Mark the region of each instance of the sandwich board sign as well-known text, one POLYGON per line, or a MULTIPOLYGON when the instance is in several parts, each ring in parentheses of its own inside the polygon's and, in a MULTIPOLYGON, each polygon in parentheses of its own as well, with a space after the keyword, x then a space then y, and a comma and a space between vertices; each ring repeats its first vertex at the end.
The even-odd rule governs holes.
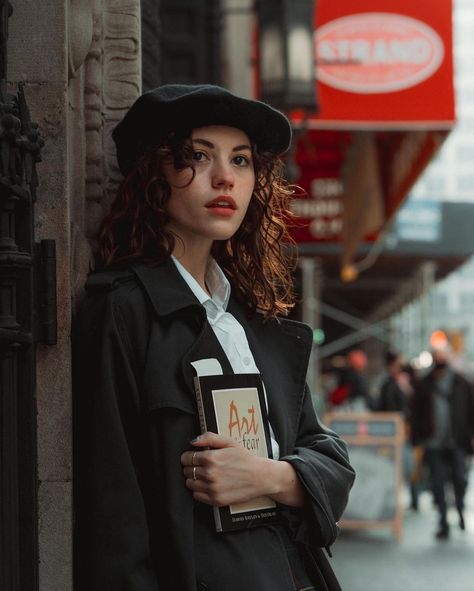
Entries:
POLYGON ((348 504, 340 523, 341 529, 375 529, 390 528, 397 539, 402 536, 403 517, 402 493, 403 489, 402 470, 402 450, 404 442, 404 426, 401 414, 396 412, 374 412, 370 413, 340 412, 332 412, 325 415, 324 422, 348 443, 350 460, 356 472, 356 479, 350 494, 348 504))

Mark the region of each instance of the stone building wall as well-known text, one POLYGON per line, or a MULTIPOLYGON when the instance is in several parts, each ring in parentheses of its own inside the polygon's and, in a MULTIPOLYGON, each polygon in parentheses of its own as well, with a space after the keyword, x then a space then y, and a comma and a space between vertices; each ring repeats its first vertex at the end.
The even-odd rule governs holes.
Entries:
POLYGON ((70 328, 74 307, 78 300, 91 258, 91 248, 100 220, 108 206, 119 177, 110 136, 111 129, 140 92, 140 1, 135 0, 18 0, 13 3, 13 13, 9 22, 8 61, 8 79, 12 92, 19 81, 25 81, 25 91, 33 120, 38 122, 45 144, 42 153, 43 160, 37 167, 40 181, 35 221, 36 240, 47 238, 56 240, 57 259, 58 343, 54 347, 39 346, 37 352, 37 399, 39 506, 39 565, 40 591, 68 591, 72 589, 72 431, 70 328))
MULTIPOLYGON (((39 345, 37 349, 37 407, 39 506, 39 563, 40 591, 72 591, 72 419, 70 334, 72 317, 82 295, 82 288, 90 266, 98 227, 113 198, 120 176, 116 163, 111 131, 141 91, 142 58, 157 69, 149 83, 152 87, 159 82, 159 44, 149 42, 143 56, 141 46, 141 17, 148 19, 144 30, 151 40, 159 34, 158 11, 161 0, 85 0, 10 0, 14 10, 9 22, 8 61, 8 79, 11 92, 23 81, 32 119, 38 123, 45 143, 38 168, 39 182, 35 221, 35 240, 52 239, 56 240, 57 264, 58 341, 56 346, 39 345)), ((223 83, 241 94, 252 96, 251 54, 252 8, 251 0, 222 0, 223 44, 219 57, 223 73, 223 83)))

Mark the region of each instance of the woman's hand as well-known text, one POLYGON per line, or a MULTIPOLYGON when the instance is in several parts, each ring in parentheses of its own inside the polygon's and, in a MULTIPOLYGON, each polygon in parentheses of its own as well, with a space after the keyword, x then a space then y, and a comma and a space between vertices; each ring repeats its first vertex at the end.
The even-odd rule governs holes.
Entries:
POLYGON ((290 505, 299 506, 303 505, 303 489, 295 471, 289 463, 256 456, 245 449, 242 445, 230 438, 207 432, 191 442, 197 450, 184 452, 181 457, 186 485, 193 493, 194 500, 214 506, 222 506, 244 502, 262 495, 268 495, 276 501, 290 505))

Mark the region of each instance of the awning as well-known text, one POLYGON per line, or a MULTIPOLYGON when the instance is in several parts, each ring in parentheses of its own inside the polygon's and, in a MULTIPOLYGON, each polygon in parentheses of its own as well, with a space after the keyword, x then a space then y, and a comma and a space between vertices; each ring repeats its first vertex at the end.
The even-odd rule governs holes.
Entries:
POLYGON ((298 173, 296 183, 304 189, 305 194, 296 196, 291 207, 298 218, 292 234, 297 243, 308 245, 327 242, 340 244, 340 270, 346 270, 354 262, 359 243, 376 241, 389 227, 394 215, 405 199, 413 185, 434 156, 447 135, 447 130, 378 131, 308 130, 297 140, 294 157, 298 173))
POLYGON ((315 40, 317 63, 317 91, 320 109, 317 114, 294 111, 290 115, 298 134, 290 164, 298 173, 293 177, 308 195, 295 197, 292 208, 300 218, 292 236, 309 253, 313 244, 328 243, 339 245, 342 276, 347 280, 353 279, 364 267, 356 263, 358 245, 362 242, 375 242, 387 230, 394 215, 413 185, 439 148, 455 122, 452 51, 452 0, 440 0, 435 3, 421 3, 403 0, 360 0, 356 3, 350 0, 319 0, 315 20, 315 40))

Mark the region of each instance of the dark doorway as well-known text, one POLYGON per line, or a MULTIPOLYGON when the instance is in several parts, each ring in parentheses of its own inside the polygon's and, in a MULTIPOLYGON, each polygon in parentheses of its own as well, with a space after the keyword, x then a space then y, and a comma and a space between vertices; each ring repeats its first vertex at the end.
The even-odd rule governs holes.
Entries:
POLYGON ((142 0, 142 74, 144 91, 165 83, 180 83, 189 84, 204 83, 219 84, 221 80, 221 13, 219 0, 142 0))

